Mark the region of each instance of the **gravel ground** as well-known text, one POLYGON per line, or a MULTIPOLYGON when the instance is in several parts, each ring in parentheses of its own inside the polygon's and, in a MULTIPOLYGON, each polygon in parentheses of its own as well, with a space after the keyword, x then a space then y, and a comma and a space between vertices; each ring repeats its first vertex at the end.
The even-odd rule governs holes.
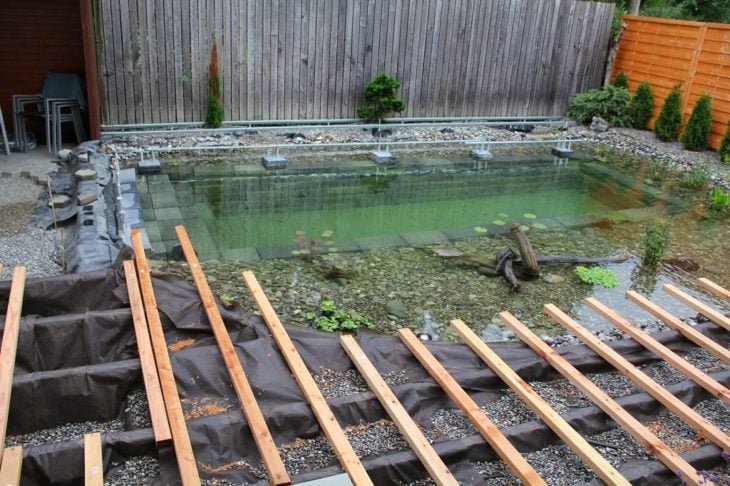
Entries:
POLYGON ((41 430, 33 433, 14 435, 6 437, 5 447, 9 447, 21 445, 25 448, 46 444, 77 440, 83 438, 84 434, 95 432, 101 432, 101 433, 124 430, 124 423, 120 420, 113 420, 109 422, 91 422, 70 423, 58 427, 41 430))
MULTIPOLYGON (((349 395, 357 393, 369 391, 370 389, 361 374, 357 370, 352 369, 342 372, 326 368, 320 368, 319 373, 313 376, 315 382, 325 398, 330 399, 349 395)), ((398 371, 380 375, 390 387, 402 384, 407 383, 407 376, 404 371, 398 371)))

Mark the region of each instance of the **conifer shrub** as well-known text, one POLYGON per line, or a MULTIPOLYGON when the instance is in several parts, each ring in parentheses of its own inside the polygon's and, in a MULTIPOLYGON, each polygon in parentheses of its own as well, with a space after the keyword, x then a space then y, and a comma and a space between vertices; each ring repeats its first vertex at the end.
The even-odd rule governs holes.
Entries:
POLYGON ((681 141, 685 148, 689 150, 698 151, 705 150, 708 145, 712 120, 711 105, 711 99, 709 95, 704 95, 699 98, 694 107, 689 120, 681 137, 681 141))
POLYGON ((660 140, 667 141, 677 140, 678 134, 682 125, 682 117, 680 105, 681 99, 681 94, 678 87, 675 87, 665 100, 659 116, 656 121, 654 127, 654 131, 656 135, 660 140))
POLYGON ((721 162, 725 164, 730 164, 730 121, 728 123, 725 134, 723 138, 720 146, 718 150, 718 154, 721 162))
POLYGON ((214 41, 211 51, 211 58, 209 66, 208 81, 208 106, 205 126, 208 128, 220 128, 223 120, 223 108, 221 102, 221 85, 218 66, 217 43, 214 41))
POLYGON ((643 82, 639 84, 636 92, 632 98, 630 111, 631 115, 631 123, 633 128, 645 130, 647 127, 648 122, 653 113, 654 99, 650 83, 643 82))
POLYGON ((629 89, 629 81, 627 76, 623 71, 619 71, 616 75, 613 82, 613 86, 620 88, 629 89))
POLYGON ((365 99, 366 103, 357 109, 357 116, 368 122, 377 122, 383 118, 388 112, 400 112, 406 109, 405 102, 396 94, 396 90, 400 87, 400 83, 392 76, 381 74, 368 83, 365 92, 365 99))
POLYGON ((612 126, 627 127, 630 123, 629 113, 630 105, 630 93, 624 88, 619 88, 612 85, 608 85, 600 88, 591 90, 574 95, 569 102, 569 107, 566 115, 574 120, 578 123, 584 125, 590 124, 594 116, 599 116, 603 118, 612 126))

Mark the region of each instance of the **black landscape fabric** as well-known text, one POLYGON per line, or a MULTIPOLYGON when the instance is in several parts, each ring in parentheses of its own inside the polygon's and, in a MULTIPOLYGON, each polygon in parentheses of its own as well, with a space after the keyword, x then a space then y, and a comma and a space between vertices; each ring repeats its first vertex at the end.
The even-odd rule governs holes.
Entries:
MULTIPOLYGON (((131 430, 103 434, 105 467, 108 475, 112 463, 143 454, 160 457, 159 484, 177 484, 179 480, 174 454, 169 447, 157 451, 151 429, 132 429, 126 401, 129 393, 142 385, 140 368, 124 279, 117 269, 110 269, 43 279, 27 280, 8 425, 8 435, 26 434, 71 422, 123 420, 131 430)), ((190 345, 170 354, 201 478, 227 480, 235 484, 260 481, 253 467, 261 470, 260 458, 219 353, 194 286, 169 275, 154 274, 153 282, 168 345, 184 342, 190 345)), ((229 309, 217 304, 277 445, 319 436, 319 427, 261 318, 237 306, 229 309)), ((360 331, 357 340, 380 373, 405 372, 408 381, 392 388, 414 420, 427 429, 434 412, 454 406, 397 337, 360 331)), ((83 439, 25 448, 22 484, 77 484, 83 479, 83 439)), ((426 345, 480 406, 502 396, 505 386, 465 345, 433 342, 426 345)), ((344 371, 354 368, 335 335, 295 326, 286 327, 307 366, 314 375, 322 368, 344 371)), ((495 459, 496 455, 479 435, 456 440, 440 437, 433 446, 462 484, 487 484, 471 463, 495 459)), ((376 485, 411 482, 428 476, 424 468, 411 451, 397 451, 361 459, 376 485)), ((364 392, 328 400, 337 419, 344 427, 372 422, 388 417, 372 393, 364 392)), ((491 347, 527 381, 554 379, 560 377, 544 361, 520 343, 495 343, 491 347)), ((540 449, 560 440, 540 421, 503 428, 504 433, 522 453, 540 449)), ((563 416, 583 435, 594 435, 617 426, 594 406, 572 410, 563 416)), ((660 464, 648 461, 623 465, 622 473, 642 484, 670 484, 674 475, 660 464)), ((561 347, 559 352, 584 373, 608 370, 604 361, 583 345, 561 347)), ((617 400, 640 420, 651 420, 664 408, 641 392, 617 400)), ((656 358, 631 340, 609 343, 634 364, 649 363, 656 358)), ((695 404, 710 397, 708 393, 687 380, 668 389, 687 404, 695 404)), ((721 461, 719 448, 707 445, 687 455, 696 464, 709 468, 721 461)), ((654 336, 675 351, 687 351, 692 345, 670 330, 654 336)), ((342 472, 334 457, 330 466, 293 477, 296 483, 342 472)), ((710 323, 697 328, 726 347, 730 339, 728 332, 710 323)), ((0 315, 5 315, 11 281, 0 282, 0 315)), ((714 375, 723 385, 730 386, 730 371, 714 375)))

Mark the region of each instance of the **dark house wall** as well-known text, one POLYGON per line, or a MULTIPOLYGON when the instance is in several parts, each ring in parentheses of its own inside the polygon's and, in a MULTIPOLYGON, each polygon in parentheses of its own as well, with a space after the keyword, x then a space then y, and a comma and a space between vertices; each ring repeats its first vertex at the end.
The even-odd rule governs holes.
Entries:
MULTIPOLYGON (((40 91, 45 73, 49 71, 77 73, 84 76, 84 61, 79 0, 0 0, 0 102, 8 131, 12 131, 12 116, 11 95, 16 94, 32 94, 40 91)), ((31 129, 37 133, 39 129, 31 129)))

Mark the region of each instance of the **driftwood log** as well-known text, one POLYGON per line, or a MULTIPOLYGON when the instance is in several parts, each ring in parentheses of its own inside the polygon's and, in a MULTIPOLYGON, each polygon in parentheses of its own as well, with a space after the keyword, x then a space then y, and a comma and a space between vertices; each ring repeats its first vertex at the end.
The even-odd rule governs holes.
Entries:
POLYGON ((539 264, 595 264, 624 262, 628 257, 627 253, 617 257, 600 258, 566 255, 539 256, 535 254, 527 235, 518 226, 513 225, 510 231, 517 244, 520 255, 515 254, 513 250, 509 248, 500 249, 496 254, 494 259, 490 259, 477 255, 462 252, 454 249, 438 248, 433 250, 439 257, 459 260, 476 265, 478 273, 491 277, 502 276, 509 284, 513 292, 518 292, 520 288, 520 283, 515 274, 514 267, 518 267, 522 277, 530 279, 539 276, 539 264))

